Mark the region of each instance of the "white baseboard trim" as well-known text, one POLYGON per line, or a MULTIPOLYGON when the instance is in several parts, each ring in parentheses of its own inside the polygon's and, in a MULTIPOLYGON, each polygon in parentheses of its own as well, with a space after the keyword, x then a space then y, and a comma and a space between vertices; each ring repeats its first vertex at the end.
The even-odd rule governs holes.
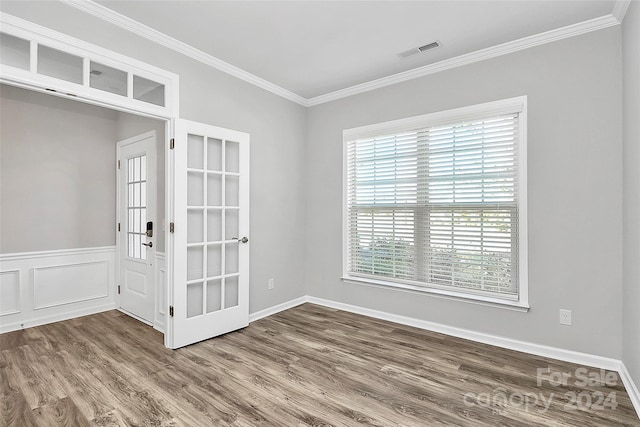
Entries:
POLYGON ((615 359, 547 346, 488 334, 450 326, 428 321, 407 317, 324 299, 313 297, 308 297, 307 302, 388 321, 448 335, 473 341, 536 355, 593 367, 618 371, 621 362, 615 359))
POLYGON ((267 317, 277 313, 297 306, 308 302, 308 296, 303 296, 277 305, 251 314, 249 316, 249 323, 256 321, 265 317, 267 317))
POLYGON ((6 323, 0 323, 0 333, 10 332, 22 329, 39 326, 52 323, 89 315, 96 314, 102 312, 116 309, 115 304, 111 303, 105 305, 89 308, 66 312, 60 314, 38 317, 20 322, 6 323))
POLYGON ((624 362, 620 362, 620 368, 618 372, 622 380, 626 390, 639 417, 640 417, 640 392, 637 386, 633 380, 624 362))

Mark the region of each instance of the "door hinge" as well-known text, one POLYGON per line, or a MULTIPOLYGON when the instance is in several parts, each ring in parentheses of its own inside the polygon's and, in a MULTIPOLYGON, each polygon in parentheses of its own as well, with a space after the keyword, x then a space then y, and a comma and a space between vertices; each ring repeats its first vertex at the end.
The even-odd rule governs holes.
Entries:
POLYGON ((121 292, 121 287, 119 284, 117 287, 117 293, 120 294, 121 292))
POLYGON ((172 234, 173 232, 174 234, 175 228, 174 222, 171 222, 169 226, 169 230, 172 234))
POLYGON ((117 162, 117 166, 119 170, 121 167, 121 163, 119 159, 117 162))
POLYGON ((170 317, 174 317, 174 308, 175 307, 171 306, 169 308, 169 315, 170 317))
POLYGON ((121 223, 118 223, 117 226, 117 231, 120 232, 121 230, 121 223))
POLYGON ((175 140, 176 139, 172 138, 170 140, 170 149, 174 149, 175 147, 175 140))

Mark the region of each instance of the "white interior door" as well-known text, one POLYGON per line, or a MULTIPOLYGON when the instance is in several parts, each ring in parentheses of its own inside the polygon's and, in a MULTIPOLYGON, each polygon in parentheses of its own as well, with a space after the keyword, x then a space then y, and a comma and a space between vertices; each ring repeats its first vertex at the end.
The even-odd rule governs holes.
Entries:
POLYGON ((158 232, 156 224, 156 134, 152 131, 117 143, 119 164, 118 183, 119 260, 119 293, 120 309, 152 325, 154 317, 155 280, 153 263, 155 259, 154 239, 158 232))
POLYGON ((249 302, 249 134, 183 120, 175 120, 175 147, 173 151, 174 217, 174 232, 171 236, 173 255, 172 283, 169 294, 170 308, 168 346, 174 349, 248 326, 249 302))

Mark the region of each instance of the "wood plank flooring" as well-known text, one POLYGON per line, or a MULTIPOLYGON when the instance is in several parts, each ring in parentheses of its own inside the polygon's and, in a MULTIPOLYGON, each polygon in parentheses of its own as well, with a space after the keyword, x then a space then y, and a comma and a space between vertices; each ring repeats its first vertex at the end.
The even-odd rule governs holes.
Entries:
POLYGON ((494 347, 309 304, 303 305, 252 323, 248 328, 175 351, 164 348, 162 334, 119 312, 113 311, 0 335, 0 406, 2 426, 357 426, 640 426, 640 422, 616 373, 609 373, 608 385, 595 384, 579 387, 578 380, 605 373, 580 366, 494 347), (549 375, 571 373, 565 385, 557 386, 546 380, 538 382, 537 368, 549 368, 549 375))

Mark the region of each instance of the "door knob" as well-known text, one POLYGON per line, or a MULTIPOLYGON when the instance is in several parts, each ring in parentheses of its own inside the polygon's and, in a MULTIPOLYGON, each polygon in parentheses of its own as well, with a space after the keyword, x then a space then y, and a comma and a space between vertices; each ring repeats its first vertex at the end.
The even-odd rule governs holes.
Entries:
POLYGON ((141 244, 150 248, 154 247, 153 246, 153 243, 151 242, 147 243, 143 243, 141 244))
POLYGON ((250 240, 246 237, 239 238, 237 237, 233 237, 232 240, 238 240, 239 243, 246 243, 250 240))

